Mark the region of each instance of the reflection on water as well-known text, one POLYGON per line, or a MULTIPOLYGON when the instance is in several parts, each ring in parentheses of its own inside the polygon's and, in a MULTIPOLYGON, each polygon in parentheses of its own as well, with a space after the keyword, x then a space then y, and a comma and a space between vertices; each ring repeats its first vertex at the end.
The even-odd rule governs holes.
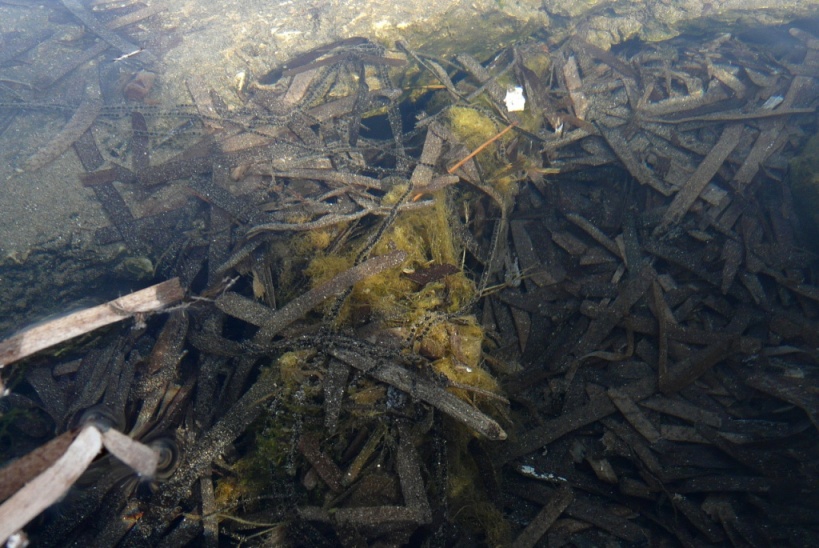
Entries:
MULTIPOLYGON (((167 100, 171 80, 162 59, 182 38, 162 25, 161 8, 126 3, 65 1, 46 5, 48 24, 3 31, 0 59, 0 151, 7 166, 1 302, 8 334, 47 311, 83 296, 111 302, 99 310, 134 318, 2 368, 8 394, 0 401, 4 496, 62 499, 24 529, 37 545, 233 543, 315 545, 347 543, 536 545, 640 543, 806 545, 815 537, 817 305, 819 294, 813 275, 817 166, 815 139, 819 42, 808 24, 647 44, 632 41, 607 51, 576 37, 556 43, 527 37, 483 60, 462 52, 450 58, 400 42, 392 49, 355 36, 306 51, 264 74, 231 76, 230 95, 217 91, 214 76, 193 66, 184 78, 186 97, 167 100), (187 297, 154 303, 151 314, 122 309, 120 295, 177 278, 187 297), (70 462, 86 473, 65 483, 27 481, 70 462), (75 455, 96 435, 105 455, 89 465, 75 455)), ((19 515, 20 500, 9 498, 0 515, 19 515)), ((65 329, 66 317, 39 327, 65 329)))

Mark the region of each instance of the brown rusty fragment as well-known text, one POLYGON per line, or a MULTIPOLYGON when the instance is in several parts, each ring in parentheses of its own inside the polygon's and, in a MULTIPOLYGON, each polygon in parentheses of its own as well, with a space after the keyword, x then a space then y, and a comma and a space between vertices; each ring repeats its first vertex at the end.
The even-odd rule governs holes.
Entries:
MULTIPOLYGON (((779 151, 774 145, 777 141, 788 119, 785 115, 772 120, 763 120, 760 125, 761 131, 742 164, 733 177, 732 184, 741 192, 751 181, 768 158, 779 151)), ((813 81, 808 78, 797 75, 793 80, 782 102, 775 110, 784 112, 793 107, 794 103, 799 99, 803 92, 813 81)))
POLYGON ((714 476, 709 475, 685 480, 680 483, 676 490, 681 493, 736 492, 765 493, 769 492, 773 486, 773 481, 767 478, 761 477, 736 475, 714 476))
POLYGON ((589 247, 578 238, 567 232, 551 232, 551 238, 553 242, 562 248, 572 256, 583 256, 587 251, 589 247))
POLYGON ((725 262, 723 266, 722 277, 721 290, 723 294, 727 294, 732 284, 740 266, 743 258, 743 246, 738 242, 730 238, 725 241, 722 253, 722 257, 725 262))
POLYGON ((581 120, 585 120, 589 107, 589 101, 584 93, 577 63, 574 56, 570 56, 563 65, 562 70, 564 80, 572 102, 575 116, 581 120))
POLYGON ((302 168, 300 169, 292 169, 284 171, 276 171, 272 173, 277 177, 281 177, 301 179, 315 179, 345 185, 374 189, 382 189, 381 181, 367 176, 330 169, 320 169, 302 168))
POLYGON ((22 166, 25 171, 36 171, 60 157, 66 150, 88 130, 98 117, 102 107, 102 103, 97 85, 80 105, 65 126, 50 139, 48 143, 40 148, 26 159, 22 166))
POLYGON ((348 486, 357 481, 366 463, 371 459, 387 432, 387 430, 383 423, 378 423, 359 452, 355 457, 348 467, 342 479, 343 486, 348 486))
POLYGON ((652 239, 648 241, 644 244, 645 249, 651 254, 677 265, 691 272, 703 280, 716 287, 721 286, 721 279, 704 268, 701 260, 695 253, 687 253, 679 248, 673 247, 652 239))
POLYGON ((534 245, 527 229, 525 221, 511 221, 510 227, 515 253, 520 262, 520 269, 527 279, 531 279, 537 286, 546 286, 556 283, 555 279, 550 275, 546 266, 542 264, 540 259, 536 253, 534 245))
POLYGON ((327 370, 323 385, 324 397, 325 426, 330 433, 335 433, 341 411, 346 387, 350 372, 350 366, 332 358, 328 363, 327 370))
POLYGON ((130 183, 137 180, 136 174, 131 170, 120 165, 114 164, 112 168, 100 169, 86 173, 80 175, 80 179, 85 186, 103 185, 118 182, 130 183))
POLYGON ((190 158, 178 159, 174 159, 155 166, 148 167, 141 172, 136 174, 136 182, 146 187, 150 187, 155 186, 176 180, 186 179, 198 175, 205 174, 211 171, 214 159, 212 156, 207 156, 203 155, 190 158))
POLYGON ((419 525, 427 522, 423 511, 413 508, 398 506, 379 506, 377 507, 347 508, 339 508, 334 513, 334 521, 340 525, 353 525, 359 527, 369 527, 382 526, 386 524, 396 524, 419 525))
POLYGON ((637 276, 625 283, 618 297, 609 305, 601 313, 591 324, 587 331, 577 344, 576 350, 577 354, 582 356, 594 350, 629 311, 643 296, 650 286, 656 276, 654 269, 648 265, 644 265, 637 276))
POLYGON ((658 394, 640 402, 640 405, 656 411, 686 420, 694 424, 705 424, 718 429, 722 424, 722 417, 717 413, 700 408, 686 402, 678 396, 667 397, 658 394))
POLYGON ((679 190, 664 216, 659 229, 664 231, 670 224, 679 223, 724 162, 737 145, 744 130, 744 124, 735 124, 727 127, 722 133, 718 141, 685 184, 683 188, 679 190))
MULTIPOLYGON (((503 454, 504 462, 527 454, 554 441, 567 434, 603 418, 618 411, 606 393, 592 396, 586 405, 565 413, 557 418, 546 421, 541 425, 531 429, 521 435, 519 439, 512 443, 503 454)), ((656 379, 647 378, 630 383, 620 389, 635 401, 639 402, 655 393, 657 389, 656 379)))
POLYGON ((815 427, 819 430, 819 397, 814 390, 810 389, 803 379, 781 375, 761 373, 750 374, 745 381, 752 387, 760 391, 797 406, 805 412, 815 427))
POLYGON ((614 241, 609 238, 599 229, 586 219, 575 213, 567 213, 566 218, 585 232, 612 254, 619 259, 623 259, 621 251, 614 241))
POLYGON ((651 173, 642 161, 635 157, 634 153, 625 137, 619 129, 601 129, 601 133, 604 137, 609 145, 626 168, 634 178, 638 180, 640 184, 648 186, 665 196, 669 196, 673 190, 664 182, 651 173))
POLYGON ((683 361, 669 366, 668 374, 660 388, 663 393, 667 395, 683 389, 719 362, 723 360, 734 352, 736 340, 727 336, 725 341, 712 344, 683 361))
POLYGON ((687 112, 728 99, 728 95, 724 90, 723 86, 719 85, 713 85, 709 83, 707 90, 697 94, 687 95, 679 97, 673 97, 656 102, 641 102, 638 106, 638 112, 650 121, 657 121, 654 117, 672 115, 676 115, 687 112))
POLYGON ((396 469, 399 476, 404 502, 406 506, 419 512, 420 523, 428 523, 432 521, 432 514, 424 483, 417 451, 412 441, 411 431, 407 424, 401 423, 398 428, 399 438, 398 453, 396 457, 396 469))
POLYGON ((341 478, 343 474, 333 460, 320 449, 320 441, 316 435, 312 433, 305 433, 299 438, 298 447, 303 456, 308 460, 331 491, 338 493, 342 491, 341 478))
POLYGON ((251 202, 244 197, 235 196, 220 185, 215 183, 211 176, 206 175, 193 178, 189 184, 189 188, 194 191, 195 195, 205 201, 220 208, 230 214, 233 218, 245 223, 250 222, 262 216, 255 204, 251 202))
POLYGON ((439 386, 396 364, 381 361, 373 363, 366 363, 359 354, 341 348, 332 348, 329 353, 334 357, 356 368, 361 369, 374 378, 391 385, 414 397, 426 402, 490 440, 497 441, 506 439, 506 434, 499 424, 476 408, 470 405, 439 386))
POLYGON ((561 487, 550 499, 548 503, 544 505, 538 513, 529 523, 512 544, 513 548, 526 548, 535 546, 540 540, 545 535, 567 507, 571 504, 574 499, 573 491, 567 487, 561 487))
POLYGON ((521 353, 525 351, 526 349, 530 334, 531 328, 531 321, 529 313, 517 307, 511 307, 510 311, 518 337, 519 348, 521 353))
POLYGON ((150 166, 150 156, 148 127, 144 116, 139 112, 135 110, 131 114, 132 137, 131 141, 132 165, 134 171, 138 172, 147 168, 150 166))
POLYGON ((640 410, 633 400, 626 394, 619 390, 611 388, 607 392, 609 397, 630 424, 650 443, 655 443, 662 438, 656 428, 640 410))
POLYGON ((118 232, 121 238, 132 251, 139 251, 145 247, 139 236, 140 232, 134 221, 135 220, 129 208, 119 192, 114 185, 110 183, 99 185, 92 186, 93 191, 103 207, 107 216, 118 232))
POLYGON ((662 424, 660 426, 660 434, 663 439, 669 441, 704 444, 709 444, 708 440, 699 434, 696 427, 690 426, 662 424))
MULTIPOLYGON (((142 49, 112 31, 98 20, 94 14, 85 8, 79 0, 61 0, 63 5, 78 19, 79 19, 88 30, 117 50, 122 54, 131 54, 136 51, 142 49)), ((154 64, 159 60, 150 51, 142 50, 139 54, 140 60, 148 64, 154 64)))
POLYGON ((700 506, 686 497, 680 494, 674 494, 670 499, 675 509, 685 516, 694 527, 701 532, 710 543, 719 543, 725 540, 723 533, 714 522, 708 517, 700 506))
POLYGON ((214 105, 208 90, 207 83, 203 77, 196 75, 191 75, 186 80, 186 86, 192 97, 197 110, 206 128, 211 131, 221 130, 223 127, 218 121, 220 117, 214 105))
POLYGON ((504 102, 506 91, 492 76, 487 69, 482 66, 475 58, 466 53, 461 53, 456 55, 456 59, 464 68, 468 72, 481 84, 491 98, 495 105, 501 107, 505 113, 504 102))
POLYGON ((577 496, 566 509, 564 513, 568 516, 588 522, 630 543, 637 543, 644 542, 649 536, 648 531, 626 519, 618 516, 608 511, 598 503, 587 496, 577 496))

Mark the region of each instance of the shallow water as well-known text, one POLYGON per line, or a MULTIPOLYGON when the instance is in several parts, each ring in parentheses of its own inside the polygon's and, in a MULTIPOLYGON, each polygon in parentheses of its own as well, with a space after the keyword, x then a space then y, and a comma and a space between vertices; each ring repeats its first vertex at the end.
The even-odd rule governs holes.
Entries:
POLYGON ((182 18, 195 2, 164 11, 135 2, 65 2, 40 6, 0 3, 0 169, 1 331, 9 334, 84 297, 102 303, 175 277, 186 292, 163 312, 134 314, 110 304, 123 321, 4 367, 0 450, 14 477, 39 473, 28 453, 79 426, 119 430, 138 443, 118 455, 155 450, 163 459, 155 479, 139 481, 109 446, 57 505, 32 521, 25 532, 38 545, 236 543, 447 545, 679 544, 808 545, 816 535, 816 352, 815 207, 815 111, 819 94, 819 35, 812 21, 725 34, 686 34, 657 44, 633 40, 606 51, 581 38, 557 39, 558 29, 498 44, 491 56, 451 55, 414 42, 390 45, 338 31, 342 16, 329 4, 280 3, 275 14, 253 4, 220 3, 200 18, 182 18), (521 90, 526 106, 509 110, 509 90, 521 90), (293 45, 310 28, 317 48, 293 45))

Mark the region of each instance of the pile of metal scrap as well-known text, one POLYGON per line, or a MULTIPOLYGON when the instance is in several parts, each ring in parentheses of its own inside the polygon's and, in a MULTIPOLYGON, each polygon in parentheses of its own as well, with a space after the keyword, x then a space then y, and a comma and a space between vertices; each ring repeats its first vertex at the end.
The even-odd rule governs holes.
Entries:
MULTIPOLYGON (((729 36, 691 48, 682 41, 613 54, 573 40, 554 53, 535 43, 506 50, 484 65, 465 55, 450 61, 412 51, 392 52, 356 37, 310 51, 257 81, 237 83, 245 105, 232 108, 195 75, 188 82, 193 104, 164 107, 111 105, 95 97, 84 99, 63 132, 86 168, 80 180, 95 191, 112 224, 96 233, 98 245, 122 241, 132 254, 150 256, 160 277, 177 276, 190 295, 184 308, 65 350, 66 355, 33 357, 28 368, 14 368, 13 392, 1 401, 5 431, 15 438, 4 458, 18 457, 73 428, 89 409, 144 445, 159 444, 168 458, 149 485, 109 456, 97 462, 59 509, 28 528, 37 544, 80 544, 290 543, 296 545, 513 543, 518 546, 614 542, 667 544, 804 545, 816 535, 816 433, 817 289, 808 252, 803 251, 787 186, 782 184, 784 161, 815 122, 817 40, 794 30, 795 48, 779 58, 729 36), (100 117, 128 124, 123 152, 107 161, 93 132, 100 117), (189 145, 169 155, 168 123, 189 145), (510 82, 524 89, 526 111, 508 100, 510 82)), ((50 161, 51 153, 28 158, 28 168, 50 161)))
POLYGON ((518 525, 515 546, 601 543, 601 536, 630 544, 674 541, 682 545, 809 545, 816 536, 817 424, 817 286, 814 256, 805 246, 785 177, 786 159, 816 126, 818 41, 794 28, 791 52, 780 58, 728 36, 695 47, 680 41, 617 56, 574 41, 563 47, 548 82, 522 69, 529 100, 545 109, 556 134, 539 133, 550 165, 575 174, 527 186, 510 215, 510 252, 520 265, 521 283, 508 285, 483 301, 483 325, 498 332, 499 348, 489 353, 488 363, 519 361, 523 368, 505 384, 516 424, 507 443, 492 450, 486 485, 501 486, 497 502, 518 525))

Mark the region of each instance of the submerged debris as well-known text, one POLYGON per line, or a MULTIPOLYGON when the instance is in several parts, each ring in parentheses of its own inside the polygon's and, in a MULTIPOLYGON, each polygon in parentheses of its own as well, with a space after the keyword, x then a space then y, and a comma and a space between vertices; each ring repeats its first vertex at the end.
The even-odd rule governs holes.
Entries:
MULTIPOLYGON (((817 80, 801 68, 816 56, 815 39, 799 32, 802 50, 780 60, 730 36, 692 48, 682 40, 608 53, 575 38, 550 52, 541 44, 516 44, 484 64, 464 54, 449 62, 398 44, 399 54, 357 37, 314 49, 256 80, 242 78, 239 106, 231 107, 200 78, 187 80, 193 103, 166 107, 138 103, 81 105, 58 141, 72 143, 87 172, 79 177, 100 200, 112 225, 95 233, 98 245, 121 244, 141 271, 160 278, 177 277, 190 297, 169 315, 105 334, 4 370, 14 389, 1 401, 4 429, 16 442, 3 450, 5 460, 69 443, 85 413, 105 416, 116 431, 159 456, 159 468, 149 482, 108 456, 95 461, 57 512, 37 519, 26 530, 37 544, 289 543, 295 545, 455 543, 528 546, 607 543, 803 545, 816 534, 815 470, 817 301, 811 254, 802 247, 783 162, 815 127, 817 80), (523 110, 506 101, 509 88, 526 96, 523 110)), ((85 21, 95 13, 84 10, 76 17, 115 48, 120 66, 134 50, 85 21)), ((10 98, 8 104, 31 109, 59 109, 10 98)))

